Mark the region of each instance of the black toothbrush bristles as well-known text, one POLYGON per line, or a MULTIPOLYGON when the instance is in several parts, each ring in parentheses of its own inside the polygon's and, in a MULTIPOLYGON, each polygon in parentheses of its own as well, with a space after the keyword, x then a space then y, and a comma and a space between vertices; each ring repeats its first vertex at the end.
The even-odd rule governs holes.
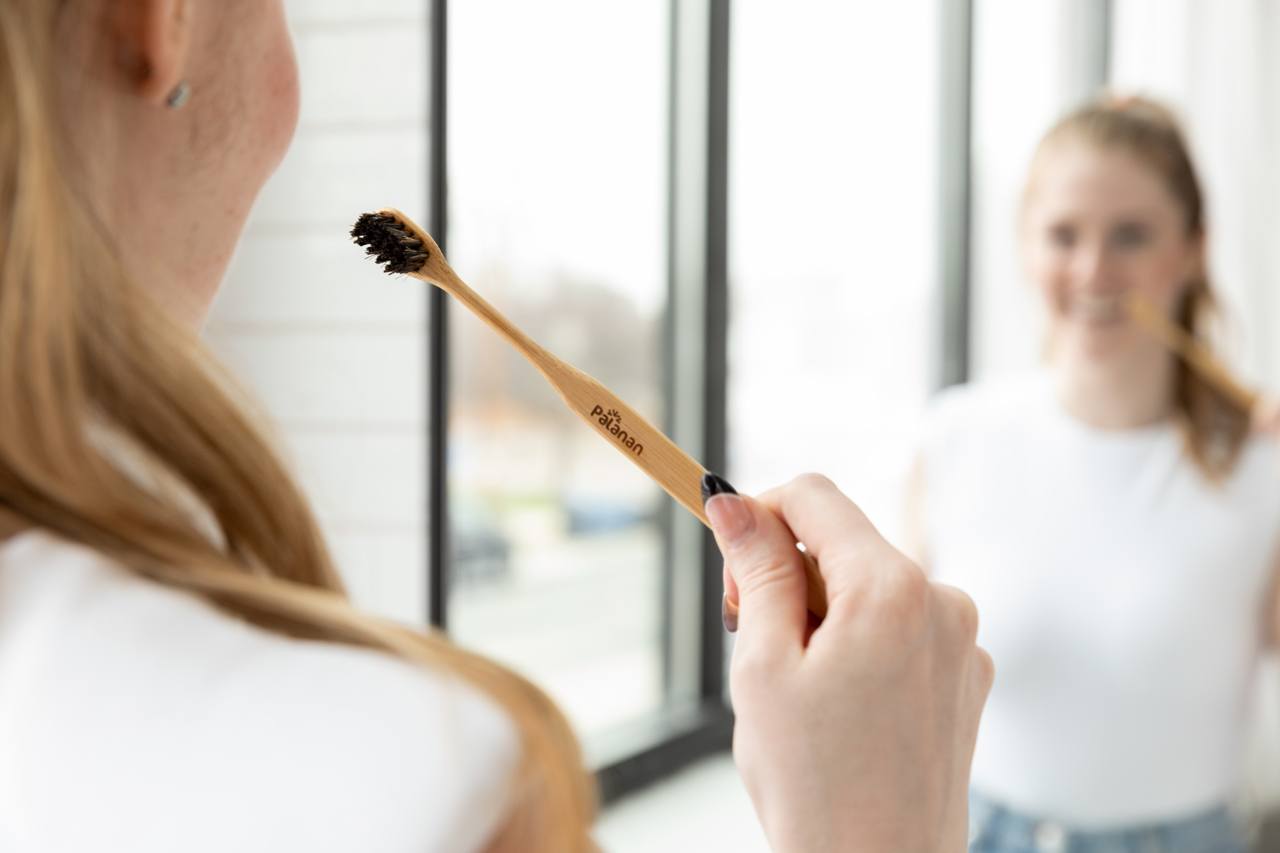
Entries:
POLYGON ((375 258, 377 263, 384 265, 384 271, 390 274, 402 274, 419 272, 428 260, 428 252, 422 241, 415 237, 405 223, 392 216, 378 213, 364 213, 358 219, 350 232, 355 244, 365 247, 368 255, 375 258))

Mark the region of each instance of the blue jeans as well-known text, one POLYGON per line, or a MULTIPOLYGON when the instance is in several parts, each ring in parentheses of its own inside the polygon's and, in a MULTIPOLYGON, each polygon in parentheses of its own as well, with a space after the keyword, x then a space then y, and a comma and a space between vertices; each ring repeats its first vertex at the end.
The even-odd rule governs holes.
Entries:
POLYGON ((1242 830, 1225 806, 1170 822, 1135 826, 1119 830, 1097 831, 1079 831, 1053 821, 1016 812, 975 792, 970 792, 969 853, 1246 853, 1247 847, 1242 830))

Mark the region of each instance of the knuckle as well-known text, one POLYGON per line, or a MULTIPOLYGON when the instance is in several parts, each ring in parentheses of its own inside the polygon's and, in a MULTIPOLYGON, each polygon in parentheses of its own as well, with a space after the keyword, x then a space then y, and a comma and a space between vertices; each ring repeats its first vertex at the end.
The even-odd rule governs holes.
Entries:
POLYGON ((794 490, 829 491, 835 491, 836 487, 833 481, 825 475, 814 472, 807 472, 797 476, 788 484, 787 488, 794 490))
POLYGON ((740 643, 735 645, 730 667, 730 689, 735 701, 750 704, 762 691, 769 692, 771 683, 776 679, 777 669, 776 657, 763 648, 756 646, 743 648, 745 644, 740 643))
POLYGON ((923 611, 927 605, 931 584, 922 570, 912 562, 904 557, 891 558, 881 584, 881 594, 885 603, 893 609, 909 612, 923 611))
POLYGON ((936 585, 938 595, 943 599, 942 603, 963 644, 967 646, 976 643, 979 627, 979 612, 972 598, 961 589, 947 585, 936 585))
POLYGON ((847 597, 851 607, 847 617, 873 635, 895 644, 923 634, 927 628, 931 585, 924 573, 913 563, 902 556, 888 558, 880 562, 875 571, 867 573, 847 597))
POLYGON ((743 556, 735 561, 732 574, 738 587, 740 596, 768 595, 777 585, 795 582, 796 566, 799 560, 799 552, 792 547, 784 548, 765 548, 743 556))
POLYGON ((981 695, 985 698, 989 693, 993 685, 995 676, 995 667, 993 659, 983 647, 975 647, 974 669, 975 675, 981 695))

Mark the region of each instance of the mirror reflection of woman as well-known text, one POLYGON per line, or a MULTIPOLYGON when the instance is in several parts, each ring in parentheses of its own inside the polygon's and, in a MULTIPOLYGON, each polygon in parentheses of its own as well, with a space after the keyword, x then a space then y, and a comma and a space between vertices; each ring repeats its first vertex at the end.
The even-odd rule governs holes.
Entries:
POLYGON ((1280 459, 1273 441, 1251 430, 1251 415, 1212 388, 1128 317, 1125 299, 1137 295, 1187 330, 1202 335, 1216 307, 1206 260, 1207 222, 1204 197, 1183 133, 1169 109, 1146 98, 1101 99, 1068 115, 1047 132, 1033 157, 1020 216, 1020 240, 1025 269, 1040 295, 1048 330, 1045 365, 1029 375, 949 390, 936 403, 920 448, 910 506, 913 546, 933 578, 966 589, 983 614, 980 640, 992 654, 999 672, 981 729, 972 772, 971 850, 989 853, 1029 849, 1243 851, 1229 805, 1241 779, 1246 708, 1259 657, 1277 631, 1276 555, 1280 521, 1280 459))

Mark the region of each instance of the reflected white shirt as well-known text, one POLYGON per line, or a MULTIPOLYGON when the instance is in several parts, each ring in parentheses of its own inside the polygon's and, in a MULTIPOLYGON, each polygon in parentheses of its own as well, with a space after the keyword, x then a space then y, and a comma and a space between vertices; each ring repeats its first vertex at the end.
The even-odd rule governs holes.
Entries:
POLYGON ((286 638, 236 620, 194 597, 141 579, 94 552, 39 531, 28 531, 0 546, 0 849, 17 853, 102 850, 141 853, 183 851, 335 851, 473 851, 491 837, 504 816, 520 751, 515 726, 493 703, 459 681, 369 650, 286 638))
POLYGON ((1056 401, 1047 373, 1033 375, 947 391, 933 408, 923 449, 926 490, 926 548, 932 576, 969 592, 980 613, 979 643, 992 654, 997 672, 980 730, 971 780, 983 793, 1032 814, 1099 829, 1177 818, 1230 801, 1241 781, 1248 706, 1260 654, 1271 571, 1280 534, 1280 449, 1267 437, 1249 441, 1232 476, 1218 488, 1208 483, 1189 460, 1174 422, 1112 432, 1091 428, 1069 416, 1056 401))

